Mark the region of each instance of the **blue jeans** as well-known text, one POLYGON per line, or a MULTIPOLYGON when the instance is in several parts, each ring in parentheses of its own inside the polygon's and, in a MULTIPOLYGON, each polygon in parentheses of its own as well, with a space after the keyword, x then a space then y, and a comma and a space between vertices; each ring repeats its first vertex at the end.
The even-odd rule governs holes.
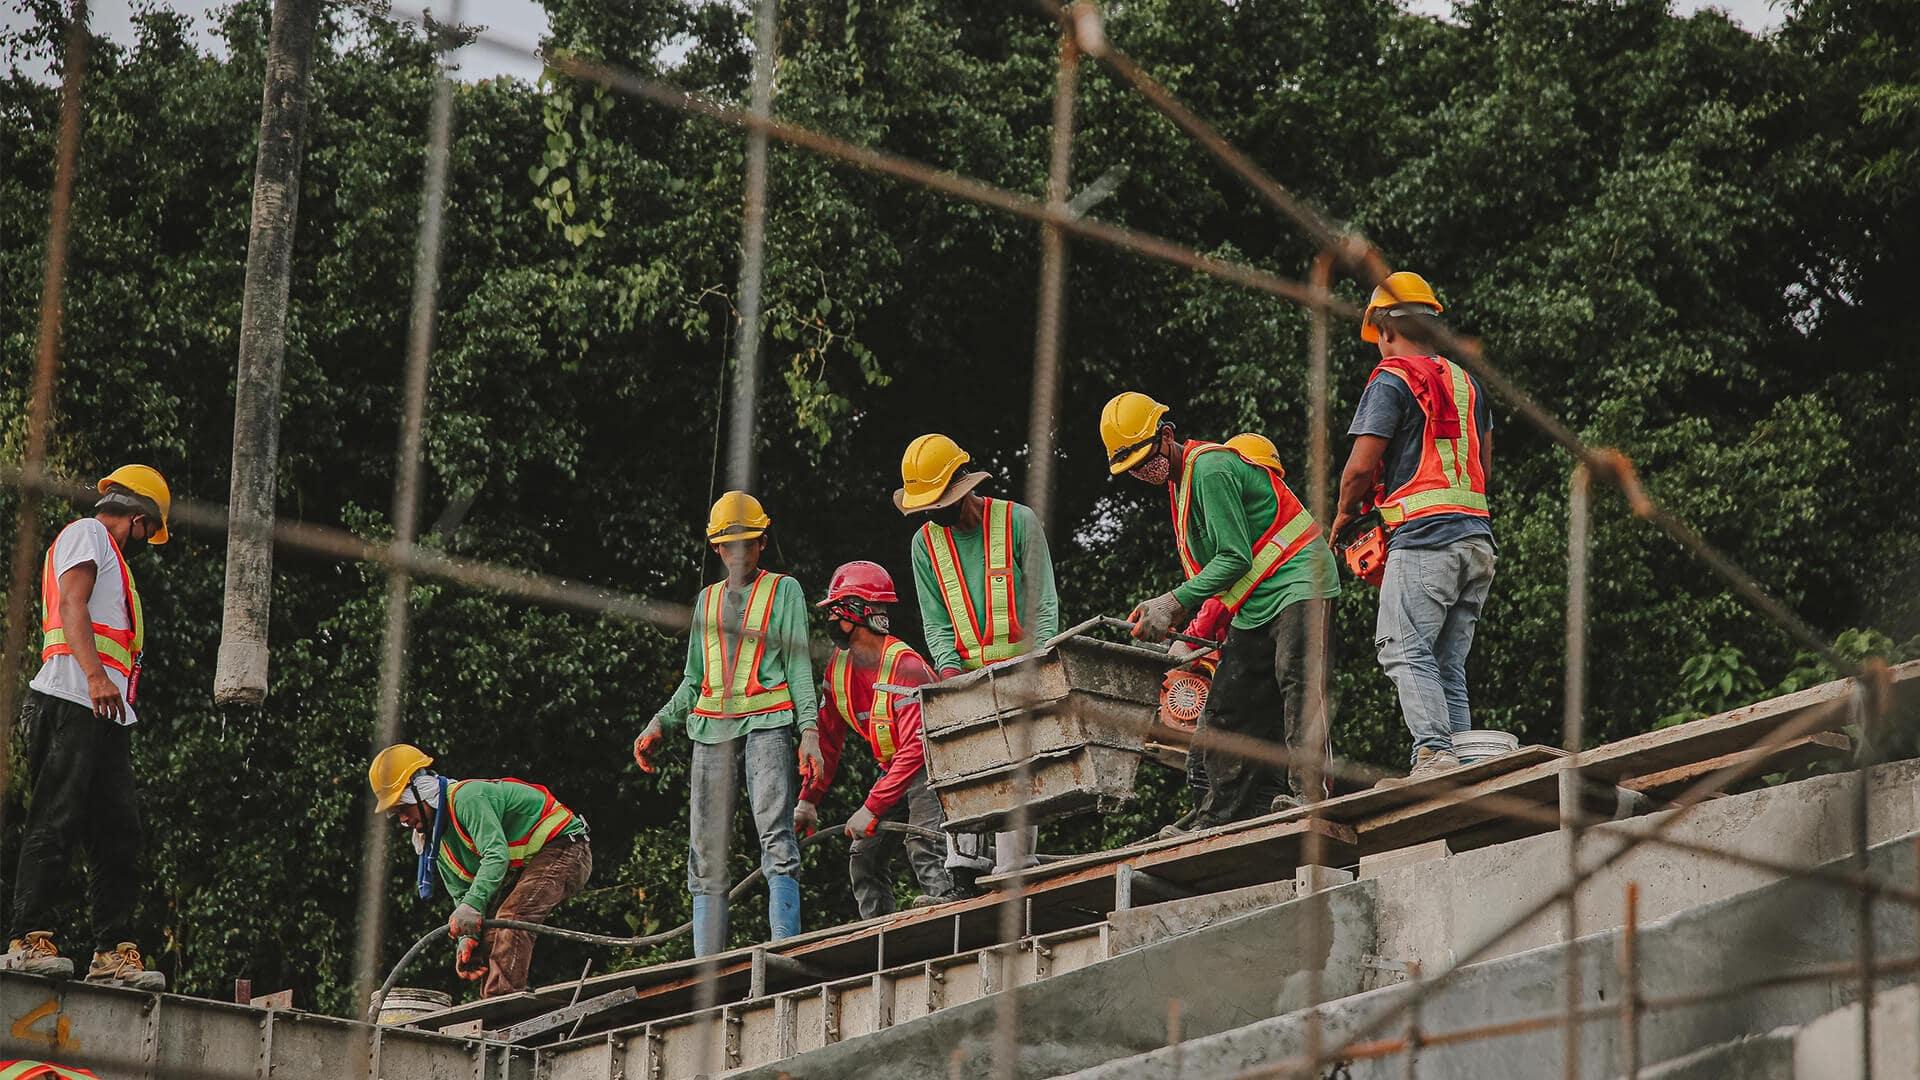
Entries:
POLYGON ((766 875, 796 876, 800 866, 799 846, 793 827, 793 812, 798 793, 794 728, 785 727, 751 732, 721 744, 694 743, 689 774, 691 793, 688 889, 694 895, 724 896, 730 887, 726 859, 736 798, 743 770, 761 852, 761 866, 766 875))
POLYGON ((1451 735, 1471 727, 1465 667, 1479 616, 1494 576, 1496 556, 1490 539, 1472 536, 1442 548, 1391 550, 1384 570, 1375 638, 1380 665, 1395 685, 1405 722, 1413 738, 1415 757, 1419 749, 1451 750, 1451 735))

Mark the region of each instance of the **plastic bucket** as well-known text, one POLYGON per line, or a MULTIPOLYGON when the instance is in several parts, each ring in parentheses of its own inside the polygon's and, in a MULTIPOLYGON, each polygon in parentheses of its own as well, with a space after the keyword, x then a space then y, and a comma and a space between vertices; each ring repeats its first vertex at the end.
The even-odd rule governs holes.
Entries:
POLYGON ((1517 749, 1519 744, 1516 736, 1509 732, 1490 730, 1472 730, 1451 735, 1453 751, 1463 765, 1469 765, 1503 755, 1517 749))
POLYGON ((450 1008, 452 1004, 452 996, 446 992, 421 988, 395 987, 382 1002, 376 1021, 382 1025, 396 1025, 405 1024, 422 1016, 450 1008))

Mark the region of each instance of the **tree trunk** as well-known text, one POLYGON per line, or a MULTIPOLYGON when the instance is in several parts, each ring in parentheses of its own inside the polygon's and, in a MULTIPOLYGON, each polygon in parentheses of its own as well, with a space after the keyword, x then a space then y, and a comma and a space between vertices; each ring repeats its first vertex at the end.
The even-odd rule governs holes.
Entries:
POLYGON ((275 0, 266 65, 237 371, 224 614, 214 687, 216 703, 258 705, 267 694, 268 632, 272 577, 272 542, 282 368, 290 274, 319 0, 275 0))

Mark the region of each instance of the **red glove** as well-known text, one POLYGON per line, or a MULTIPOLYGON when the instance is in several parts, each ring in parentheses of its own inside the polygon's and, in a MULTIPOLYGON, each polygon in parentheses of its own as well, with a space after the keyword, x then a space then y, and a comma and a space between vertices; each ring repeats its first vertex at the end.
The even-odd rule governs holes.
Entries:
POLYGON ((464 980, 477 981, 485 979, 489 971, 484 952, 476 961, 475 953, 481 943, 474 937, 462 937, 457 948, 454 965, 457 975, 464 980))
POLYGON ((648 773, 656 772, 656 768, 649 756, 652 751, 663 739, 663 732, 657 720, 650 723, 637 738, 633 747, 634 760, 642 771, 648 773))

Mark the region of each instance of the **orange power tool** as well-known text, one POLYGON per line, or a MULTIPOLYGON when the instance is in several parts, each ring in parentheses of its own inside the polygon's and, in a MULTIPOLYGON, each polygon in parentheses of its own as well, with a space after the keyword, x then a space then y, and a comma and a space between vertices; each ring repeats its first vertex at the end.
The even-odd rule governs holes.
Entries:
POLYGON ((1385 524, 1378 511, 1374 508, 1348 524, 1334 539, 1334 545, 1339 551, 1348 569, 1356 578, 1378 589, 1382 583, 1387 555, 1387 537, 1385 524))

